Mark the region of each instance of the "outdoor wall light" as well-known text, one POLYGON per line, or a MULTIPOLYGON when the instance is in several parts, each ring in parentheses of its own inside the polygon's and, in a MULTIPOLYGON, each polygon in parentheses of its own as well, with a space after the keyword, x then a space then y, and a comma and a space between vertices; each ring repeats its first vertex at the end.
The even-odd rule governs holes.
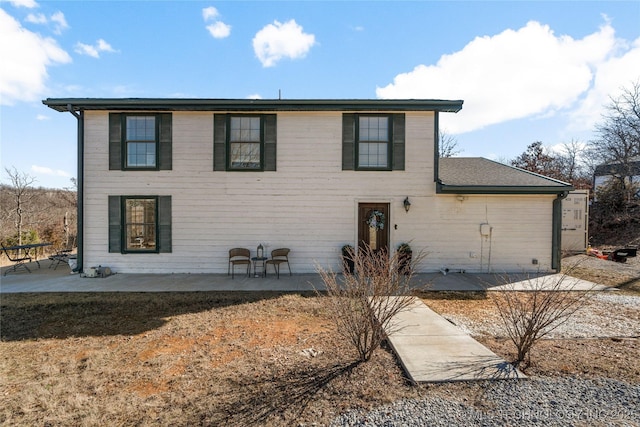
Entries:
POLYGON ((407 213, 409 212, 411 205, 411 201, 410 203, 409 198, 408 196, 404 199, 403 204, 404 208, 407 213))

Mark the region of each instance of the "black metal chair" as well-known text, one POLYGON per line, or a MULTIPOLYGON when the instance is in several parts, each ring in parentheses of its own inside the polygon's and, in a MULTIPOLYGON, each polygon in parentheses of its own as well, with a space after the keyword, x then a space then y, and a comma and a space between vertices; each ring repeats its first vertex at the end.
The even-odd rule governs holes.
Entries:
POLYGON ((26 269, 30 274, 31 272, 26 263, 32 261, 32 257, 26 254, 20 255, 20 249, 15 250, 14 254, 9 253, 13 250, 7 248, 2 245, 1 246, 8 259, 14 263, 12 267, 5 270, 4 275, 5 277, 9 271, 15 271, 19 268, 22 267, 26 269))
MULTIPOLYGON (((271 255, 271 259, 266 261, 266 266, 273 265, 275 271, 279 280, 280 265, 286 263, 289 270, 290 276, 292 275, 288 258, 288 255, 291 249, 285 248, 281 248, 272 250, 271 255)), ((266 275, 266 268, 265 273, 266 275)))
POLYGON ((56 254, 52 255, 48 257, 51 262, 49 266, 49 268, 53 268, 55 271, 61 262, 67 264, 69 259, 70 259, 72 250, 70 249, 66 249, 64 250, 56 251, 56 254))
POLYGON ((250 258, 250 250, 245 248, 234 248, 229 250, 228 276, 230 272, 233 280, 234 276, 235 266, 238 265, 246 265, 247 271, 247 278, 250 274, 251 259, 250 258))

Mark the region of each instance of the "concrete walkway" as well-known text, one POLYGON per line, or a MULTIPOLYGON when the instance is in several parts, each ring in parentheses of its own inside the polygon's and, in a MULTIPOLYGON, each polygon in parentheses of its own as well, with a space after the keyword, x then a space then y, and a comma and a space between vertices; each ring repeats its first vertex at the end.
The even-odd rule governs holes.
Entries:
POLYGON ((508 363, 460 329, 430 309, 419 298, 414 298, 411 306, 394 317, 388 335, 389 341, 411 381, 415 383, 428 382, 438 382, 527 378, 524 374, 516 370, 508 363))
POLYGON ((488 288, 487 291, 532 291, 536 290, 551 291, 602 291, 612 289, 606 286, 560 274, 551 274, 530 278, 488 288))

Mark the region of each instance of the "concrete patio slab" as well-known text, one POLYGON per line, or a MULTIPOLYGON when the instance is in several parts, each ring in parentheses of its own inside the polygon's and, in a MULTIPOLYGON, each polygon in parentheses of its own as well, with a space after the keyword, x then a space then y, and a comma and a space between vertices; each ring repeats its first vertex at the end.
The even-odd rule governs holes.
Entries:
POLYGON ((430 382, 466 381, 526 378, 524 374, 516 370, 508 363, 454 325, 430 309, 419 298, 414 298, 410 307, 395 316, 388 335, 389 341, 411 381, 415 383, 430 382))
POLYGON ((316 290, 324 290, 324 285, 318 274, 311 274, 281 275, 279 280, 274 274, 267 277, 249 277, 236 275, 234 279, 224 274, 131 274, 121 273, 102 278, 84 278, 77 274, 70 274, 69 267, 61 267, 56 270, 48 269, 48 261, 41 261, 42 268, 31 269, 32 273, 25 272, 13 273, 0 278, 0 293, 59 292, 189 292, 212 291, 270 291, 293 292, 312 292, 316 290))
POLYGON ((561 274, 552 274, 537 277, 533 277, 507 284, 488 288, 487 291, 525 291, 544 290, 549 291, 553 290, 560 291, 602 291, 611 289, 612 288, 588 281, 561 274))
MULTIPOLYGON (((19 270, 0 277, 0 293, 31 292, 166 292, 177 291, 181 292, 200 291, 281 291, 304 292, 324 289, 324 285, 318 274, 282 274, 278 280, 272 273, 266 278, 249 277, 238 275, 233 279, 225 274, 134 274, 118 273, 106 278, 83 278, 76 274, 70 274, 69 266, 62 264, 55 270, 49 268, 51 260, 40 260, 41 268, 34 263, 29 263, 30 273, 25 270, 19 270)), ((415 289, 427 291, 484 292, 488 290, 500 290, 506 288, 505 283, 511 282, 517 284, 517 289, 524 289, 532 278, 524 274, 459 273, 455 271, 445 275, 434 272, 415 274, 410 285, 415 289)), ((572 285, 575 290, 589 289, 598 290, 608 289, 607 287, 567 277, 564 282, 567 286, 572 285)), ((545 280, 553 280, 559 275, 538 275, 545 280)), ((11 267, 2 267, 2 274, 11 267)))

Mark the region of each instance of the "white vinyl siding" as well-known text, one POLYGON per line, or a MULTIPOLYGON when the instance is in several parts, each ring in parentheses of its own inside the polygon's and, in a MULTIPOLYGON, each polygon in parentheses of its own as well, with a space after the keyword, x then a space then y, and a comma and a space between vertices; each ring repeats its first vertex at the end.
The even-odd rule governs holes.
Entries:
POLYGON ((108 112, 86 111, 85 116, 85 266, 107 265, 117 272, 190 273, 227 273, 228 249, 235 247, 248 247, 254 257, 257 244, 266 245, 265 253, 280 247, 291 248, 290 260, 293 273, 315 272, 315 263, 338 270, 341 245, 357 241, 357 203, 377 202, 390 204, 389 224, 391 248, 408 241, 415 251, 424 250, 430 253, 421 267, 421 271, 436 271, 443 266, 454 268, 460 266, 468 271, 480 271, 480 257, 471 258, 469 252, 481 252, 480 224, 488 221, 493 227, 491 260, 493 271, 534 270, 550 265, 552 196, 471 196, 461 204, 453 195, 435 195, 433 157, 434 113, 406 112, 406 152, 405 171, 342 171, 342 112, 277 112, 277 171, 230 173, 213 171, 213 112, 173 112, 172 117, 172 170, 146 171, 108 170, 108 112), (108 252, 108 196, 147 195, 153 194, 172 196, 172 253, 123 255, 108 252), (409 213, 404 212, 403 201, 408 195, 412 205, 409 213), (530 265, 533 256, 539 259, 540 265, 530 265))

